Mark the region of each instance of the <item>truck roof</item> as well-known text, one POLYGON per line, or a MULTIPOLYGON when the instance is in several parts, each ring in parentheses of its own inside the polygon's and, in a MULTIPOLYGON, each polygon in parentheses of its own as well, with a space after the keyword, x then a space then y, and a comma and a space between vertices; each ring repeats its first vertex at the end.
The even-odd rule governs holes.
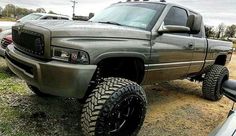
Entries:
POLYGON ((199 14, 199 15, 201 14, 197 12, 182 5, 174 3, 168 2, 162 2, 158 0, 149 0, 147 1, 137 1, 123 2, 118 2, 121 3, 155 3, 167 5, 171 6, 175 6, 183 8, 195 13, 195 14, 199 14))

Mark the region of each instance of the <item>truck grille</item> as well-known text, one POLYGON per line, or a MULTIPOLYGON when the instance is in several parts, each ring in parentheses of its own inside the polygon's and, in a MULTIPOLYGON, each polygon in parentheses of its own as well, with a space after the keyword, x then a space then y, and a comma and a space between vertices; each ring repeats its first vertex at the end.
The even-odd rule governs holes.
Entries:
POLYGON ((17 48, 29 54, 35 55, 38 56, 43 56, 44 54, 44 39, 43 35, 38 33, 26 30, 17 30, 13 29, 12 32, 12 36, 14 43, 15 43, 17 48))

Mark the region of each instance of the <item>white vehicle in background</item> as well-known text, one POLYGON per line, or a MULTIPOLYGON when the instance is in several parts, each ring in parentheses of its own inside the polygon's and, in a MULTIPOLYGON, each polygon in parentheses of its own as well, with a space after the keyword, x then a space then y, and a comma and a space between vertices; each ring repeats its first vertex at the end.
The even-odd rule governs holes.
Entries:
MULTIPOLYGON (((16 21, 19 22, 23 22, 31 20, 70 20, 72 19, 68 16, 64 15, 51 14, 43 13, 34 13, 30 14, 16 21)), ((0 21, 0 28, 3 32, 4 31, 8 29, 11 29, 12 26, 15 25, 16 22, 4 21, 0 21)))
POLYGON ((6 22, 0 22, 0 29, 3 31, 0 34, 0 56, 3 57, 5 56, 5 50, 8 45, 12 43, 12 39, 8 37, 11 37, 12 30, 11 32, 11 27, 17 23, 22 23, 33 20, 72 20, 69 16, 63 15, 54 14, 40 13, 32 13, 18 20, 16 21, 18 22, 10 22, 4 21, 6 22))
POLYGON ((41 13, 34 13, 30 14, 18 20, 17 22, 25 22, 31 20, 70 20, 72 19, 68 16, 64 15, 53 14, 41 13))
MULTIPOLYGON (((236 136, 236 110, 234 108, 235 103, 233 106, 228 115, 227 119, 211 133, 209 136, 236 136)), ((224 93, 224 95, 230 99, 234 102, 236 102, 236 80, 227 80, 229 81, 225 81, 222 86, 224 93)))
POLYGON ((11 28, 14 24, 15 25, 16 22, 4 21, 0 21, 0 32, 3 31, 4 31, 11 28))

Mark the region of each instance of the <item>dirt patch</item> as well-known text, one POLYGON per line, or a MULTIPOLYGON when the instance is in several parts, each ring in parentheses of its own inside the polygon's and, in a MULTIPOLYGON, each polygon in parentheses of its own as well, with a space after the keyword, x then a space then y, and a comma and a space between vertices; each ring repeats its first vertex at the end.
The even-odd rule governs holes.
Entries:
MULTIPOLYGON (((207 135, 225 119, 226 119, 228 112, 232 105, 231 101, 224 97, 221 101, 217 102, 213 102, 203 99, 201 89, 201 83, 194 83, 187 80, 178 80, 157 84, 159 85, 154 86, 146 86, 145 88, 148 98, 149 102, 148 111, 144 125, 139 135, 142 136, 152 136, 187 135, 185 136, 191 135, 202 136, 207 135)), ((230 64, 228 67, 230 71, 230 79, 236 79, 236 74, 235 70, 236 66, 236 55, 235 53, 230 64)))
MULTIPOLYGON (((144 124, 140 132, 139 136, 160 136, 179 135, 183 136, 191 135, 202 136, 207 135, 221 122, 225 119, 232 104, 232 102, 226 98, 224 98, 218 102, 213 102, 202 99, 201 87, 201 83, 194 83, 187 80, 177 80, 173 81, 160 83, 156 85, 144 86, 148 99, 148 110, 144 124)), ((24 81, 21 80, 9 71, 3 59, 0 59, 0 135, 17 135, 21 136, 36 135, 45 135, 49 136, 62 135, 76 136, 81 134, 80 121, 81 105, 76 99, 67 99, 56 97, 41 98, 34 95, 27 87, 24 81)), ((236 69, 236 56, 235 54, 229 67, 231 73, 230 77, 236 80, 236 72, 232 70, 236 69)))
POLYGON ((182 81, 173 81, 166 83, 160 84, 157 86, 151 86, 146 90, 148 95, 149 102, 148 111, 144 125, 139 135, 141 136, 145 135, 149 136, 151 135, 155 136, 172 135, 200 135, 198 136, 208 135, 227 115, 227 113, 231 106, 231 102, 226 98, 223 99, 219 102, 214 102, 208 101, 203 99, 201 95, 201 85, 198 83, 192 83, 186 80, 182 81), (153 93, 152 87, 156 88, 159 87, 161 88, 157 94, 157 92, 153 93))

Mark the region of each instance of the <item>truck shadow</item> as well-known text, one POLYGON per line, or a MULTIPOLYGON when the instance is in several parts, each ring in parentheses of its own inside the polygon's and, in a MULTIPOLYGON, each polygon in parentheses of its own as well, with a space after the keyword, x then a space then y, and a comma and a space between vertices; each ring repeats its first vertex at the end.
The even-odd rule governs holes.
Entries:
POLYGON ((202 87, 201 83, 197 83, 191 82, 187 80, 174 80, 176 81, 172 81, 159 83, 156 85, 154 85, 144 86, 144 88, 148 98, 149 105, 155 104, 157 103, 162 104, 170 102, 176 101, 179 99, 190 98, 198 100, 202 100, 203 99, 201 91, 201 87, 202 87))

